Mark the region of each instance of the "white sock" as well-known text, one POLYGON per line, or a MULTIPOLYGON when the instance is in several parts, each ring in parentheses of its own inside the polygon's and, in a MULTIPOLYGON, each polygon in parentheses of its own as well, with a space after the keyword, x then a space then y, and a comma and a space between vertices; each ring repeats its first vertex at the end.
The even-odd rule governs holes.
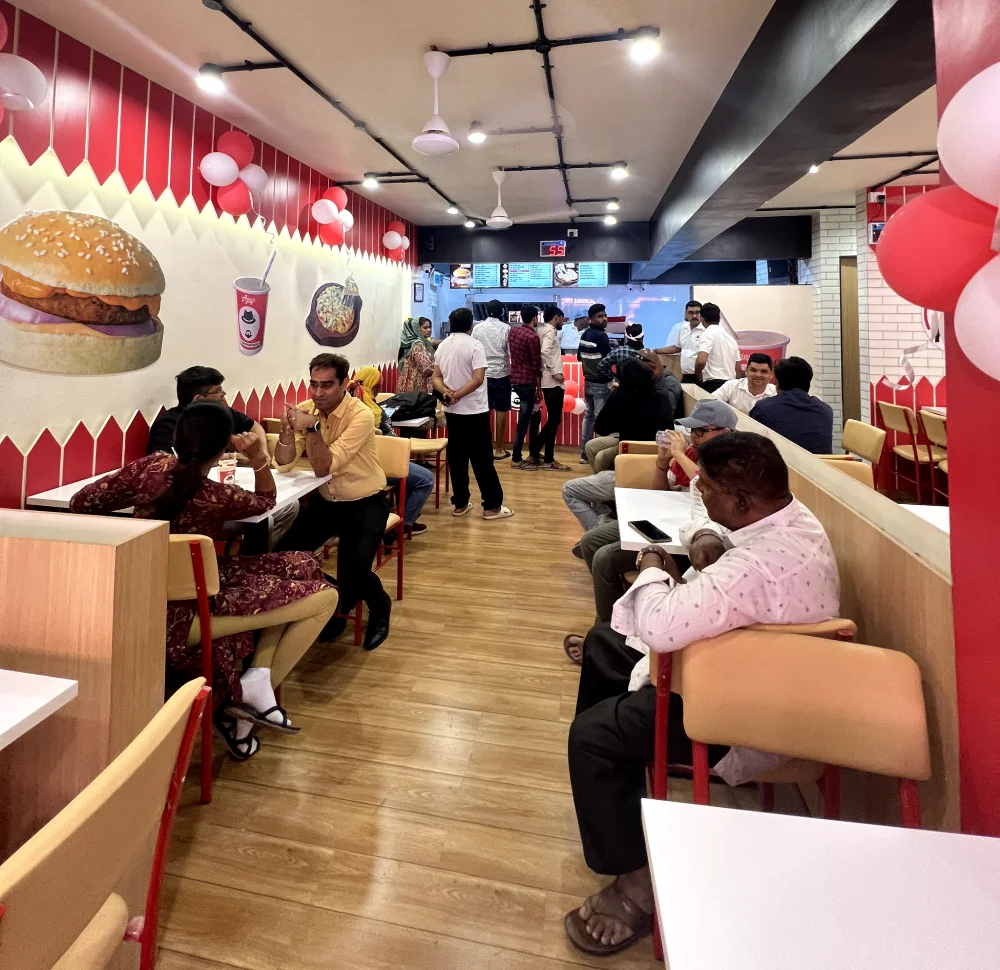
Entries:
POLYGON ((254 725, 251 721, 245 720, 241 718, 236 718, 235 734, 236 740, 239 741, 244 740, 250 733, 254 725))
MULTIPOLYGON (((250 667, 241 677, 241 683, 244 702, 258 711, 263 712, 277 705, 277 701, 271 683, 269 668, 250 667)), ((282 716, 277 710, 268 715, 267 719, 276 723, 282 723, 282 716)))

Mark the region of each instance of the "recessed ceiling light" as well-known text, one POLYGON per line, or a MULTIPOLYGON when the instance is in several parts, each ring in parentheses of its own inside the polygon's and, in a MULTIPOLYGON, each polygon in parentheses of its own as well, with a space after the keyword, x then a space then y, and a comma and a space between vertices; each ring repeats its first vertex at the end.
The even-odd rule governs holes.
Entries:
POLYGON ((465 228, 470 229, 475 227, 476 223, 470 218, 465 221, 464 224, 465 228))
POLYGON ((446 209, 447 214, 452 215, 459 215, 459 210, 456 206, 452 205, 446 209))
POLYGON ((482 144, 486 139, 487 135, 479 123, 474 121, 471 126, 467 135, 467 140, 473 144, 482 144))
POLYGON ((371 173, 365 173, 362 183, 363 187, 369 190, 377 190, 379 187, 379 183, 376 177, 371 173))
POLYGON ((628 177, 628 172, 627 165, 623 164, 617 164, 610 170, 610 176, 613 180, 620 181, 628 177))
POLYGON ((609 214, 604 217, 603 221, 605 225, 612 226, 617 224, 617 218, 613 214, 609 214))
POLYGON ((207 65, 200 68, 196 78, 196 82, 200 89, 210 94, 220 94, 226 90, 222 75, 216 68, 207 65))
POLYGON ((620 206, 617 200, 612 200, 607 203, 606 208, 608 212, 615 212, 620 210, 620 206))
POLYGON ((815 164, 812 164, 807 172, 810 174, 817 174, 819 171, 819 166, 815 164))
POLYGON ((646 65, 655 59, 660 52, 661 46, 658 37, 650 34, 644 34, 636 37, 631 46, 630 53, 631 60, 638 65, 646 65))

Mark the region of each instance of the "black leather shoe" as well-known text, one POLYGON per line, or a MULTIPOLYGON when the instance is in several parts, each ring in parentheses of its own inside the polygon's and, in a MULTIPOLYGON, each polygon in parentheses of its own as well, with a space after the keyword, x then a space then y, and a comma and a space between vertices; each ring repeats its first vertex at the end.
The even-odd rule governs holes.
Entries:
POLYGON ((317 638, 318 642, 329 642, 335 640, 345 631, 347 624, 347 618, 334 616, 330 618, 317 638))
POLYGON ((389 633, 392 601, 388 594, 384 594, 384 603, 375 610, 369 609, 368 622, 363 646, 366 651, 373 650, 385 641, 389 633))

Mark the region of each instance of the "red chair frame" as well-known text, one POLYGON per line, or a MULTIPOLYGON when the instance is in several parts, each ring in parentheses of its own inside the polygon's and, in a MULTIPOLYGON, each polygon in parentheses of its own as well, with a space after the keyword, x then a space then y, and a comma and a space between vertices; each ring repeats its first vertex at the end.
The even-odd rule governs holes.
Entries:
MULTIPOLYGON (((899 469, 900 456, 890 446, 889 453, 891 457, 894 491, 898 496, 900 480, 914 484, 917 504, 922 504, 923 489, 921 468, 922 464, 919 459, 918 447, 926 448, 927 453, 929 469, 931 496, 931 504, 936 504, 935 472, 936 464, 933 460, 932 443, 925 437, 916 413, 904 405, 895 405, 903 408, 905 422, 907 426, 913 458, 904 460, 911 460, 914 467, 914 477, 910 478, 902 474, 899 469)), ((879 416, 884 425, 885 420, 879 407, 879 416)), ((896 435, 905 433, 896 431, 896 435)), ((903 445, 908 442, 896 442, 903 445)), ((880 404, 893 402, 877 402, 880 404)))
POLYGON ((388 553, 384 553, 382 543, 379 544, 374 571, 378 572, 382 567, 393 559, 397 559, 397 581, 396 600, 402 600, 403 594, 404 546, 406 529, 405 524, 406 478, 400 478, 397 486, 398 490, 397 505, 397 512, 399 521, 393 531, 396 536, 395 548, 388 553))
MULTIPOLYGON (((189 544, 196 591, 200 624, 202 663, 202 675, 210 686, 213 682, 213 663, 211 617, 204 562, 200 542, 193 539, 189 544)), ((202 723, 202 747, 200 772, 201 804, 211 803, 212 793, 212 759, 213 743, 211 718, 203 718, 202 723)), ((221 698, 216 702, 213 698, 213 707, 223 702, 221 698)))

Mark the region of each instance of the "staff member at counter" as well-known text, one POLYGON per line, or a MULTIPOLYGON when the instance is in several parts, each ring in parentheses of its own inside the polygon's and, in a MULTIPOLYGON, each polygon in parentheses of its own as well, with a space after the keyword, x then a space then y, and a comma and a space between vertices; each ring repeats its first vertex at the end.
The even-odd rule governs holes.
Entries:
POLYGON ((685 305, 685 321, 676 325, 670 334, 668 346, 658 349, 655 353, 667 355, 679 354, 682 383, 698 383, 695 373, 695 364, 700 347, 700 337, 704 333, 701 316, 702 303, 692 300, 685 305))

